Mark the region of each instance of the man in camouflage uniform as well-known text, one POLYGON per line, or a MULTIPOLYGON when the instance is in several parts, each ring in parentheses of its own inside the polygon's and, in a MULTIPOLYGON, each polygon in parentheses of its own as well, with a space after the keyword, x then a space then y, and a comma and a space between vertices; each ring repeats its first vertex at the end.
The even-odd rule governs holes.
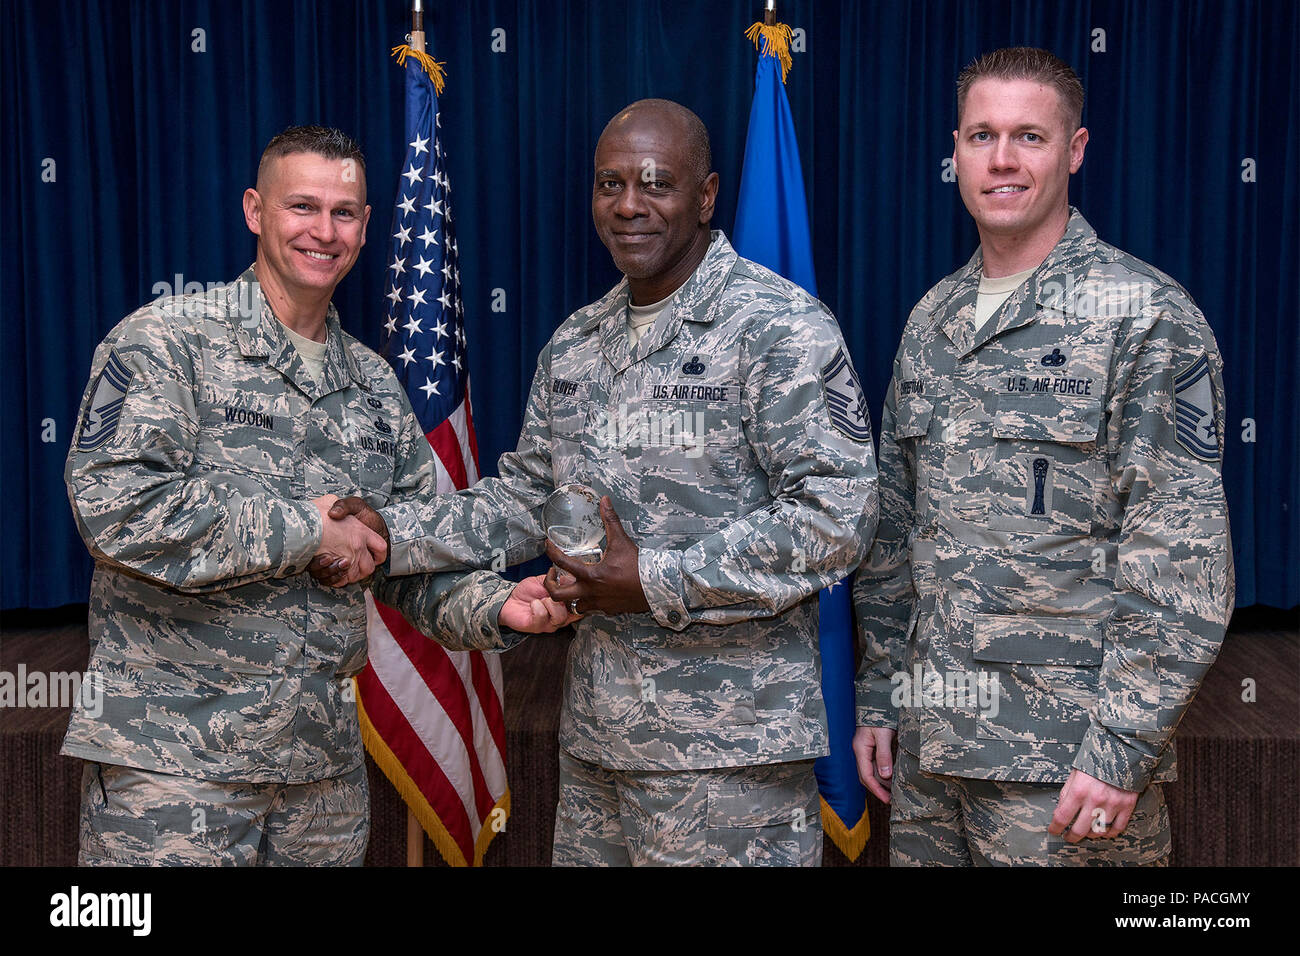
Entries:
MULTIPOLYGON (((338 494, 359 494, 379 506, 405 494, 431 495, 436 486, 431 451, 388 364, 342 331, 330 297, 359 254, 371 208, 365 204, 364 161, 355 143, 337 131, 307 127, 287 130, 267 145, 255 188, 243 196, 247 225, 258 237, 256 263, 234 282, 204 294, 162 298, 133 313, 109 333, 95 354, 65 477, 80 531, 96 561, 89 602, 92 684, 102 689, 102 711, 74 710, 62 752, 85 759, 79 861, 93 863, 360 864, 368 841, 368 791, 351 680, 366 660, 366 611, 363 588, 323 589, 304 571, 314 556, 347 557, 356 575, 366 575, 385 555, 384 541, 352 518, 337 522, 322 515, 338 494)), ((565 614, 546 598, 539 575, 498 606, 504 624, 543 630, 565 614)), ((435 591, 477 584, 473 577, 438 580, 435 591)))
MULTIPOLYGON (((610 121, 596 147, 593 216, 598 233, 626 278, 600 300, 570 315, 541 352, 516 451, 499 459, 500 476, 436 501, 400 503, 382 510, 390 535, 390 574, 532 558, 545 546, 542 506, 556 487, 579 481, 602 495, 607 542, 602 562, 589 567, 548 547, 553 561, 573 576, 565 584, 552 569, 550 593, 584 615, 569 650, 560 728, 560 792, 552 859, 558 865, 820 864, 821 828, 813 760, 828 750, 820 685, 817 594, 862 560, 876 518, 875 468, 864 402, 834 317, 798 287, 736 254, 722 233, 709 231, 717 185, 703 123, 678 103, 637 102, 610 121)), ((430 629, 456 600, 439 604, 417 579, 390 578, 376 594, 430 629)), ((493 598, 485 588, 477 605, 485 645, 494 644, 493 598)))
POLYGON ((981 245, 966 266, 931 289, 908 317, 885 404, 881 440, 881 518, 878 536, 855 581, 855 602, 865 654, 859 677, 857 750, 863 783, 888 803, 892 784, 891 859, 894 864, 1161 864, 1169 860, 1169 824, 1159 783, 1175 778, 1173 731, 1220 646, 1233 603, 1234 581, 1220 465, 1223 448, 1222 363, 1211 330, 1185 290, 1153 267, 1103 242, 1067 199, 1068 179, 1082 162, 1088 131, 1079 127, 1084 92, 1071 68, 1044 50, 1012 49, 989 54, 968 67, 959 81, 954 161, 963 200, 978 225, 981 245), (897 726, 897 768, 890 758, 897 726))

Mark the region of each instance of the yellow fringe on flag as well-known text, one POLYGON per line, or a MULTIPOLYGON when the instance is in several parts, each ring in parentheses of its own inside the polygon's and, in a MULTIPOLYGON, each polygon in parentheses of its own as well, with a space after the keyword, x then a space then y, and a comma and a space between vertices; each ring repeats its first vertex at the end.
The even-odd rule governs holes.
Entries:
POLYGON ((416 50, 407 44, 403 44, 392 48, 391 52, 401 66, 405 66, 405 61, 408 56, 415 58, 420 65, 430 77, 434 86, 436 94, 442 95, 445 84, 445 62, 435 61, 432 56, 424 52, 416 50))
POLYGON ((870 836, 870 826, 868 816, 865 809, 857 825, 850 830, 822 797, 821 808, 823 831, 850 861, 855 861, 862 852, 870 836))
POLYGON ((781 74, 783 84, 792 65, 790 46, 792 39, 792 29, 787 25, 779 23, 769 26, 757 21, 745 32, 745 36, 752 41, 760 55, 777 57, 781 65, 781 74), (763 42, 760 47, 760 36, 763 42))
MULTIPOLYGON (((411 810, 448 865, 462 867, 471 865, 432 807, 378 732, 374 728, 364 709, 353 678, 354 691, 363 741, 367 750, 411 810)), ((476 842, 472 864, 479 867, 492 839, 504 826, 495 826, 489 822, 481 829, 476 842)), ((499 808, 503 813, 502 824, 510 817, 511 796, 508 788, 489 813, 489 821, 493 818, 499 808)))

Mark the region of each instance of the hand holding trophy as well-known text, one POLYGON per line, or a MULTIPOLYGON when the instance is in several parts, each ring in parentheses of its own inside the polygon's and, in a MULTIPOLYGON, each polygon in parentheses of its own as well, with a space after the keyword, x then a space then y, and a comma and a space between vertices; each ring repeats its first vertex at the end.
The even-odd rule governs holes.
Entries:
POLYGON ((552 599, 564 602, 572 614, 583 614, 595 611, 611 614, 645 611, 649 609, 639 577, 638 548, 625 532, 608 496, 601 498, 592 489, 578 483, 571 483, 560 487, 551 495, 543 509, 543 523, 548 540, 547 552, 555 565, 546 577, 546 588, 552 599))
MULTIPOLYGON (((542 518, 546 536, 561 552, 586 564, 595 564, 601 560, 605 535, 599 509, 599 498, 594 490, 580 483, 568 483, 558 488, 550 495, 544 507, 542 518)), ((559 583, 570 584, 575 578, 566 572, 559 572, 559 583)))

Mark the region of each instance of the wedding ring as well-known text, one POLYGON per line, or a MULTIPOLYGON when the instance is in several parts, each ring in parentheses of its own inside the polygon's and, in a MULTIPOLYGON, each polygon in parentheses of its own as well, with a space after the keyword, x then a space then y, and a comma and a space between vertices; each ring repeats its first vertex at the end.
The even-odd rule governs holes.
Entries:
POLYGON ((579 613, 577 609, 577 599, 574 599, 568 602, 568 606, 570 613, 576 615, 579 613))

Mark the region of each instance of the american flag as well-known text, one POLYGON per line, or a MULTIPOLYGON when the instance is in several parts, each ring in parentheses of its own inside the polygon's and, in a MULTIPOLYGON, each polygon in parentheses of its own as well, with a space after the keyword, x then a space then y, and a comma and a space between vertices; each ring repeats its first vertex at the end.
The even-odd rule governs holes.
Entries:
MULTIPOLYGON (((366 745, 450 865, 479 864, 492 836, 502 828, 510 804, 505 771, 505 737, 501 667, 496 654, 448 651, 419 632, 392 609, 372 600, 368 607, 369 662, 357 681, 359 711, 366 745)), ((471 412, 458 257, 443 150, 440 143, 437 95, 423 65, 426 56, 405 60, 407 149, 394 214, 387 274, 388 303, 384 353, 406 389, 416 415, 433 448, 439 494, 469 486, 478 480, 477 451, 471 412)))

